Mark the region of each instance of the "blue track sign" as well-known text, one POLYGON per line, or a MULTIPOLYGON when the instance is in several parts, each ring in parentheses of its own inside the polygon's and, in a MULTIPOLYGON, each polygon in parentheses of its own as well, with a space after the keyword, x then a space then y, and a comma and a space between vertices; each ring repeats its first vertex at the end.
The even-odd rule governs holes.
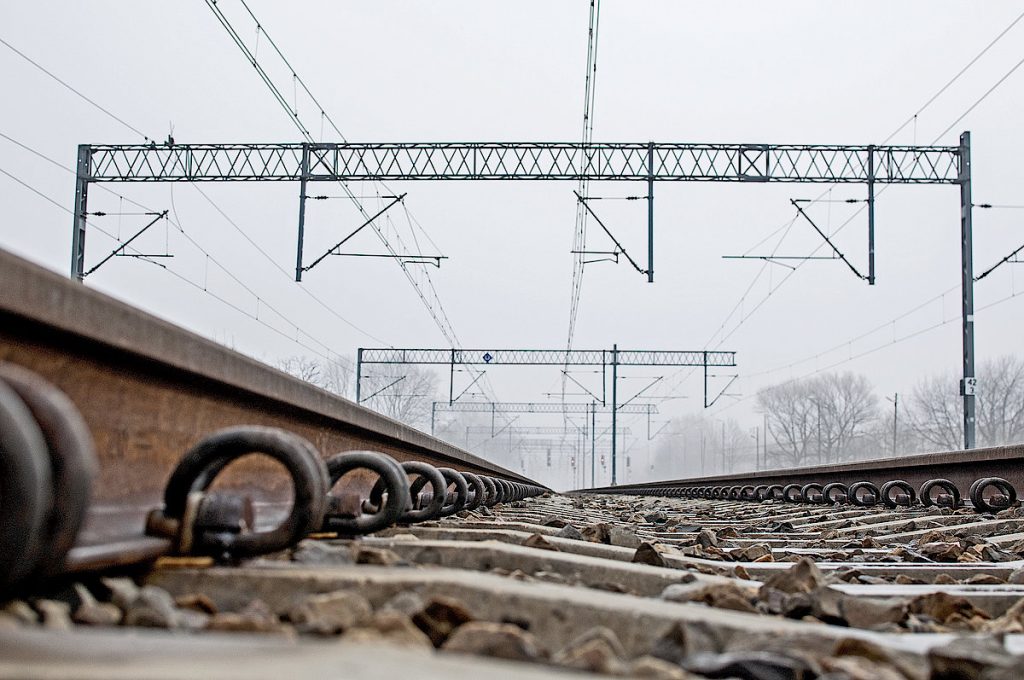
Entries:
POLYGON ((493 359, 493 355, 489 352, 487 352, 482 355, 482 358, 485 363, 490 363, 493 359))

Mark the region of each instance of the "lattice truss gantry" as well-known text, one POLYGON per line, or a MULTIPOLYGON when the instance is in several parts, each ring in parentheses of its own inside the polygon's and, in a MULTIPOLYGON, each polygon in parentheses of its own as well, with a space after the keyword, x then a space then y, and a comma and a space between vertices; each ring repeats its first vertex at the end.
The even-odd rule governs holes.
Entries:
MULTIPOLYGON (((295 277, 298 282, 310 267, 305 264, 302 247, 308 182, 420 180, 502 180, 641 181, 647 183, 648 231, 646 269, 629 257, 635 268, 654 282, 654 182, 667 181, 779 182, 867 185, 868 273, 860 277, 875 284, 874 221, 875 185, 880 184, 959 185, 961 197, 963 310, 963 380, 965 448, 973 448, 975 431, 972 262, 970 132, 963 132, 958 146, 657 143, 581 143, 539 142, 179 144, 80 145, 78 150, 71 274, 80 280, 84 274, 88 187, 96 182, 191 182, 296 181, 300 183, 298 231, 295 277)), ((380 212, 350 234, 366 227, 380 212)), ((616 240, 616 254, 626 252, 616 240)), ((324 254, 343 254, 333 249, 324 254)), ((439 264, 441 258, 426 258, 439 264)))
POLYGON ((87 147, 90 158, 89 181, 102 182, 259 181, 456 180, 531 180, 716 181, 950 184, 958 181, 960 166, 959 146, 887 146, 652 143, 526 143, 399 143, 96 145, 87 147))

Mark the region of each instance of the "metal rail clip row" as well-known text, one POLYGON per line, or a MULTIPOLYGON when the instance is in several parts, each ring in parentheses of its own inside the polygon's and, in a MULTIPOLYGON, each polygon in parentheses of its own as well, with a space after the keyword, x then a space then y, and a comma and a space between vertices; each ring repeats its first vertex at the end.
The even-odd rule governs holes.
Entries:
POLYGON ((99 467, 89 428, 70 399, 54 386, 22 367, 0 362, 0 601, 66 573, 151 561, 162 555, 206 556, 229 562, 286 549, 312 533, 332 532, 344 537, 366 534, 394 525, 436 520, 466 510, 520 500, 546 492, 546 488, 413 461, 402 462, 377 451, 338 452, 324 460, 308 440, 282 429, 254 426, 229 428, 209 435, 183 455, 166 484, 162 507, 152 509, 146 519, 145 537, 98 546, 75 546, 88 509, 99 467), (271 529, 256 528, 254 502, 248 494, 210 488, 226 466, 250 454, 262 454, 279 462, 291 477, 292 503, 287 515, 271 529), (331 492, 343 476, 361 469, 379 476, 367 499, 344 498, 331 492))

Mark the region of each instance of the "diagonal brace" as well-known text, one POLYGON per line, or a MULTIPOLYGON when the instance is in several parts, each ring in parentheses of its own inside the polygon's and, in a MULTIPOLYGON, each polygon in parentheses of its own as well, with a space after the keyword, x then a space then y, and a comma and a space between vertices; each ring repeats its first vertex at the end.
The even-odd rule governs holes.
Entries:
POLYGON ((301 268, 301 271, 309 271, 323 260, 341 247, 345 243, 357 235, 358 233, 371 224, 379 217, 392 207, 403 200, 407 194, 404 193, 396 197, 388 204, 372 216, 367 219, 363 223, 344 238, 309 265, 301 268))
POLYGON ((627 252, 620 242, 618 241, 607 227, 589 206, 586 199, 576 191, 574 192, 579 201, 599 225, 616 246, 617 252, 621 253, 625 257, 638 273, 647 275, 648 271, 640 267, 637 263, 627 252))
POLYGON ((160 213, 149 213, 157 216, 132 236, 115 249, 98 263, 82 275, 83 279, 94 272, 109 260, 123 252, 127 246, 140 236, 152 226, 162 219, 166 218, 168 211, 166 210, 160 213))
POLYGON ((797 209, 801 216, 805 218, 822 238, 831 248, 838 258, 842 260, 857 277, 862 280, 868 280, 868 277, 860 273, 854 266, 826 235, 806 213, 796 200, 790 199, 791 204, 797 209))

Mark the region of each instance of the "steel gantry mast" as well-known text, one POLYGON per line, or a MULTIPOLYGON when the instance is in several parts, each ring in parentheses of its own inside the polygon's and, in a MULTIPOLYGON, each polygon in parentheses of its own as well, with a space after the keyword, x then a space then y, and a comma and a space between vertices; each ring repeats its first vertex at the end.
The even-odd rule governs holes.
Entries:
MULTIPOLYGON (((80 280, 84 273, 88 187, 96 182, 207 182, 292 181, 300 183, 299 230, 303 231, 308 182, 440 180, 506 181, 510 180, 635 181, 648 185, 648 261, 643 273, 653 282, 654 262, 654 183, 663 181, 764 182, 854 184, 866 185, 868 221, 868 282, 875 282, 875 188, 877 184, 958 184, 961 197, 963 298, 963 386, 965 447, 974 447, 974 377, 970 134, 965 132, 956 146, 918 145, 824 145, 760 144, 541 142, 361 143, 174 144, 80 145, 78 151, 73 230, 71 276, 80 280)), ((305 270, 300 232, 296 257, 296 279, 305 270)))

